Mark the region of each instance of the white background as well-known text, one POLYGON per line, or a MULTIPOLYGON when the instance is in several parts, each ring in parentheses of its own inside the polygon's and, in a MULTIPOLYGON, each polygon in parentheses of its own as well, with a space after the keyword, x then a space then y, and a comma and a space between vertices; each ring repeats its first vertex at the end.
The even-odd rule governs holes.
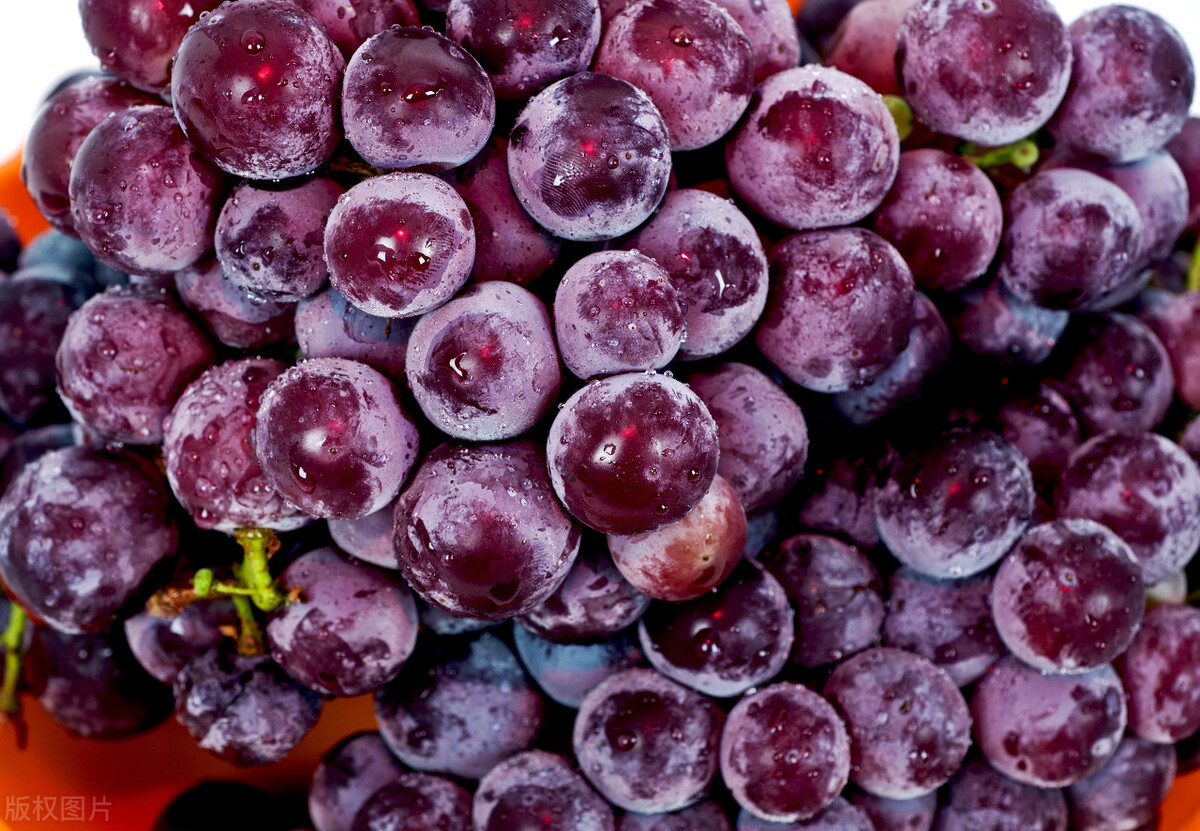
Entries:
MULTIPOLYGON (((0 0, 0 89, 0 163, 18 149, 27 126, 45 94, 61 76, 75 70, 97 66, 82 35, 77 10, 77 0, 0 0)), ((1180 31, 1200 62, 1200 3, 1195 0, 1126 0, 1130 4, 1145 7, 1162 16, 1180 31)), ((1086 10, 1109 4, 1095 0, 1057 0, 1056 5, 1068 24, 1086 10)))

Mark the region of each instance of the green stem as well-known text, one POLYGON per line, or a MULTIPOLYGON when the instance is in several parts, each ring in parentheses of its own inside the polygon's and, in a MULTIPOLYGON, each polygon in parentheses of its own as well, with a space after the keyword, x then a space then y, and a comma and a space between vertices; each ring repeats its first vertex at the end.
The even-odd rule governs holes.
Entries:
POLYGON ((27 619, 24 611, 14 603, 10 603, 10 616, 1 641, 5 651, 3 684, 0 688, 0 713, 13 714, 18 712, 17 686, 21 675, 22 649, 24 642, 24 633, 27 619))
POLYGON ((241 624, 239 634, 237 647, 239 654, 246 656, 261 655, 264 650, 264 643, 260 627, 254 615, 254 611, 249 599, 243 595, 233 595, 232 599, 241 624))
POLYGON ((963 156, 984 170, 1009 164, 1027 171, 1037 163, 1039 156, 1038 146, 1032 139, 1026 138, 1010 144, 997 147, 981 147, 972 143, 966 144, 961 151, 963 156))
POLYGON ((905 141, 912 134, 914 115, 909 104, 903 97, 889 94, 882 97, 896 125, 900 141, 905 141))
POLYGON ((1200 291, 1200 239, 1199 237, 1193 250, 1187 274, 1187 291, 1192 292, 1200 291))
POLYGON ((268 557, 278 546, 278 541, 273 531, 260 529, 239 529, 234 536, 242 547, 244 555, 239 575, 240 579, 250 591, 250 597, 256 607, 265 612, 272 612, 287 600, 270 573, 268 563, 268 557))

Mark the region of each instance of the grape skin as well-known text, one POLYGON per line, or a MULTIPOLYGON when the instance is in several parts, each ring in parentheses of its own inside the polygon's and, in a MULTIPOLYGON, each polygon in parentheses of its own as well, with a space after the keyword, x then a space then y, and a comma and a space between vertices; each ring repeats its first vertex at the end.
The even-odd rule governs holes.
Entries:
POLYGON ((1043 382, 1036 391, 1011 400, 997 412, 995 421, 998 432, 1021 451, 1028 461, 1035 483, 1041 492, 1050 492, 1057 481, 1071 454, 1081 441, 1079 423, 1069 402, 1053 387, 1043 382))
POLYGON ((394 525, 395 500, 377 511, 357 519, 340 520, 330 519, 326 523, 331 537, 338 547, 358 560, 385 568, 395 568, 395 552, 392 540, 394 525))
POLYGON ((1141 629, 1117 665, 1127 692, 1129 703, 1129 726, 1131 732, 1149 741, 1166 744, 1185 740, 1200 730, 1200 610, 1187 606, 1165 604, 1147 610, 1141 629))
POLYGON ((536 824, 540 831, 614 831, 613 809, 593 791, 565 758, 538 749, 514 755, 493 768, 480 782, 472 803, 472 818, 474 831, 521 831, 536 824))
POLYGON ((1063 791, 1056 788, 1041 788, 1019 783, 1001 774, 985 760, 977 759, 966 766, 949 784, 946 803, 938 814, 936 831, 973 831, 977 829, 990 829, 994 831, 1067 831, 1067 804, 1063 791))
POLYGON ((403 380, 408 343, 417 318, 394 319, 369 315, 347 301, 346 297, 331 286, 296 305, 295 328, 301 354, 306 358, 344 358, 364 363, 396 381, 403 380))
POLYGON ((939 812, 937 792, 905 800, 894 800, 876 796, 867 792, 855 790, 848 797, 851 803, 868 815, 876 831, 930 831, 939 812))
POLYGON ((578 709, 588 692, 603 680, 617 672, 643 664, 643 654, 633 639, 626 633, 619 634, 606 641, 583 643, 556 643, 537 636, 522 626, 513 629, 513 638, 517 653, 527 671, 543 692, 559 704, 572 709, 578 709))
MULTIPOLYGON (((801 51, 798 32, 794 17, 786 0, 715 0, 717 5, 725 9, 740 27, 751 45, 754 70, 754 81, 756 85, 771 75, 798 66, 801 51)), ((614 0, 606 0, 610 5, 614 0)))
POLYGON ((1157 809, 1166 797, 1176 774, 1177 762, 1175 750, 1169 745, 1155 744, 1127 734, 1109 761, 1100 770, 1070 787, 1067 792, 1071 808, 1072 827, 1085 831, 1133 831, 1155 821, 1157 809))
POLYGON ((350 831, 374 831, 384 826, 391 831, 426 831, 430 829, 465 828, 470 820, 472 795, 450 779, 421 773, 404 773, 391 783, 386 784, 369 797, 357 813, 350 831))
POLYGON ((1141 320, 1151 328, 1169 357, 1173 371, 1175 391, 1183 402, 1194 409, 1200 404, 1200 349, 1196 348, 1200 340, 1200 295, 1192 291, 1177 295, 1165 294, 1156 303, 1153 299, 1141 314, 1141 320))
POLYGON ((1185 120, 1179 133, 1169 141, 1164 148, 1176 160, 1184 175, 1188 197, 1188 211, 1185 227, 1192 228, 1200 221, 1200 140, 1200 118, 1190 117, 1185 120))
POLYGON ((721 808, 715 802, 705 801, 675 813, 650 815, 625 812, 618 821, 617 831, 732 831, 727 818, 721 808))
POLYGON ((987 358, 1004 368, 1022 368, 1039 364, 1048 359, 1066 329, 1070 316, 1066 311, 1046 308, 1029 302, 1010 291, 1002 280, 997 279, 984 286, 972 285, 943 303, 946 321, 957 342, 973 354, 987 358))
POLYGON ((406 771, 392 754, 377 732, 356 733, 345 738, 323 755, 314 772, 308 793, 307 806, 315 831, 350 831, 355 818, 359 811, 373 795, 387 785, 397 781, 406 771))
POLYGON ((420 25, 418 7, 412 0, 291 0, 298 6, 310 14, 319 23, 347 60, 369 38, 394 26, 413 27, 420 25))
POLYGON ((295 304, 277 302, 249 293, 230 280, 220 262, 213 257, 208 256, 194 265, 176 272, 174 278, 175 287, 184 305, 200 319, 218 342, 239 349, 260 349, 275 343, 293 341, 295 304))
POLYGON ((812 818, 791 823, 776 823, 764 820, 743 809, 738 815, 736 823, 737 831, 876 831, 868 814, 842 797, 837 797, 825 811, 812 818))
POLYGON ((901 22, 916 0, 871 0, 857 3, 845 14, 824 50, 824 63, 862 80, 878 93, 885 95, 901 95, 902 91, 897 75, 895 56, 895 45, 901 22))
POLYGON ((224 641, 226 635, 221 631, 223 627, 238 626, 238 620, 232 601, 221 599, 187 606, 171 618, 156 617, 143 609, 124 620, 123 631, 133 656, 141 666, 163 684, 171 685, 181 669, 190 660, 224 641))
POLYGON ((0 353, 6 357, 0 369, 0 411, 17 423, 28 423, 57 402, 55 367, 55 357, 71 315, 84 301, 83 292, 43 271, 22 269, 0 284, 0 353))

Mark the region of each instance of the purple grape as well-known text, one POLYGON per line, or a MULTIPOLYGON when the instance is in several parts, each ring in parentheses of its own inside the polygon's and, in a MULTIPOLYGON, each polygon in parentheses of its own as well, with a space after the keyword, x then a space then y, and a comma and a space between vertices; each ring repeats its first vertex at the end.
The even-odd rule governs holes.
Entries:
POLYGON ((294 186, 281 189, 265 189, 245 182, 235 188, 221 210, 215 232, 216 256, 229 280, 247 292, 278 301, 298 301, 315 293, 325 283, 327 271, 323 258, 323 238, 326 222, 343 189, 329 178, 314 177, 294 186))
POLYGON ((581 72, 557 82, 533 97, 522 111, 512 131, 507 155, 510 178, 517 199, 534 220, 557 237, 584 241, 611 239, 633 230, 651 215, 667 190, 671 159, 667 128, 659 111, 645 93, 623 80, 591 72, 581 72))
POLYGON ((879 796, 897 799, 913 798, 930 792, 946 783, 961 766, 971 743, 971 716, 961 693, 946 673, 925 659, 899 649, 877 648, 857 654, 837 666, 826 683, 824 693, 844 717, 851 742, 850 779, 860 787, 879 796))
POLYGON ((403 380, 408 342, 417 318, 395 319, 377 317, 362 311, 347 301, 345 296, 331 286, 317 294, 299 303, 295 315, 295 327, 301 353, 305 358, 344 358, 365 363, 394 380, 403 380))
POLYGON ((856 548, 832 538, 818 535, 796 535, 784 540, 760 559, 766 570, 777 578, 795 609, 795 635, 791 659, 804 667, 812 668, 832 664, 877 642, 884 617, 884 605, 878 573, 863 553, 856 548))
POLYGON ((1195 87, 1195 74, 1187 45, 1177 31, 1157 15, 1145 10, 1126 6, 1112 5, 1086 13, 1071 24, 1069 31, 1074 58, 1070 87, 1048 129, 1058 143, 1079 153, 1094 155, 1118 162, 1135 161, 1160 148, 1179 132, 1187 118, 1195 87))
POLYGON ((1072 169, 1056 169, 1038 173, 1014 189, 1006 201, 1007 224, 999 274, 1008 288, 1021 299, 1052 309, 1086 310, 1138 277, 1135 267, 1141 259, 1144 228, 1138 209, 1128 195, 1116 185, 1090 172, 1072 169))
POLYGON ((290 0, 241 0, 223 5, 193 26, 182 40, 171 70, 171 98, 177 119, 192 146, 224 171, 250 179, 280 179, 312 172, 330 156, 341 136, 336 114, 345 60, 317 21, 290 0))
POLYGON ((373 795, 405 774, 405 769, 391 753, 377 732, 356 733, 344 739, 325 753, 314 772, 308 793, 307 808, 316 831, 350 831, 359 811, 373 795))
POLYGON ((732 189, 756 211, 773 222, 798 230, 846 225, 864 218, 879 206, 896 176, 900 146, 895 124, 881 97, 860 80, 832 68, 807 66, 774 74, 758 87, 742 125, 726 145, 725 156, 732 189))
POLYGON ((272 763, 280 760, 292 750, 316 723, 321 709, 321 700, 317 694, 293 682, 278 665, 264 657, 244 657, 226 649, 214 648, 188 662, 174 680, 176 718, 202 747, 227 762, 241 767, 272 763))
POLYGON ((529 674, 546 695, 561 705, 573 709, 578 709, 588 692, 605 679, 618 672, 643 664, 643 654, 629 634, 622 634, 605 641, 584 644, 558 643, 541 638, 519 625, 513 631, 516 651, 529 674))
POLYGON ((783 669, 792 649, 794 633, 794 613, 786 593, 774 576, 754 565, 742 563, 717 588, 698 598, 680 604, 653 603, 638 624, 638 634, 642 649, 651 665, 665 676, 707 695, 725 698, 734 697, 769 681, 783 669))
POLYGON ((406 355, 407 381, 421 410, 435 427, 453 438, 476 441, 497 441, 512 438, 530 429, 551 409, 561 384, 561 372, 551 323, 545 307, 531 292, 515 284, 498 281, 476 284, 419 320, 412 332, 406 355))
POLYGON ((798 684, 780 683, 763 688, 739 700, 730 712, 721 738, 720 761, 722 777, 740 806, 757 817, 776 822, 791 822, 810 819, 829 806, 846 785, 850 771, 851 746, 846 727, 831 704, 816 693, 798 684))
POLYGON ((744 35, 751 45, 755 85, 771 75, 798 66, 801 50, 795 19, 790 7, 785 0, 714 0, 716 4, 729 13, 742 30, 744 35))
POLYGON ((858 78, 880 94, 900 96, 902 92, 896 69, 895 54, 896 39, 903 18, 917 0, 869 0, 855 4, 842 19, 825 49, 825 64, 858 78))
POLYGON ((1142 321, 1150 326, 1169 358, 1173 372, 1175 390, 1183 402, 1195 410, 1200 404, 1200 293, 1190 291, 1177 295, 1166 295, 1160 302, 1154 303, 1142 314, 1142 321))
POLYGON ((46 453, 59 449, 76 445, 76 423, 50 425, 25 431, 13 438, 2 458, 3 463, 0 467, 0 497, 6 492, 23 468, 46 453))
POLYGON ((597 530, 631 535, 658 528, 684 518, 708 492, 716 474, 719 450, 717 425, 700 398, 680 382, 665 376, 630 373, 595 381, 568 398, 551 425, 547 446, 550 477, 556 493, 576 519, 597 530))
POLYGON ((1192 229, 1200 220, 1200 118, 1191 117, 1185 121, 1179 133, 1167 143, 1164 149, 1171 154, 1182 170, 1187 184, 1189 210, 1185 226, 1192 229))
POLYGON ((547 2, 543 0, 451 0, 446 12, 446 34, 476 55, 489 77, 497 97, 507 100, 524 100, 547 85, 571 74, 589 69, 601 35, 600 5, 597 0, 570 0, 566 2, 547 2))
POLYGON ((849 796, 851 803, 868 815, 876 831, 931 831, 938 812, 938 800, 936 792, 905 800, 894 800, 876 796, 864 791, 854 791, 849 796))
POLYGON ((392 782, 383 786, 369 798, 356 815, 351 831, 375 831, 384 828, 394 831, 425 831, 433 829, 467 828, 471 813, 471 794, 449 779, 421 773, 405 773, 392 782))
POLYGON ((444 773, 477 780, 506 758, 529 747, 542 721, 544 702, 530 684, 511 650, 495 636, 485 633, 469 643, 442 641, 431 646, 424 640, 402 677, 375 693, 375 711, 384 740, 404 764, 421 771, 444 773))
POLYGON ((771 294, 755 340, 762 353, 795 383, 817 392, 841 392, 866 385, 880 377, 901 353, 912 327, 914 288, 912 275, 902 257, 886 240, 871 232, 857 227, 799 233, 783 239, 771 252, 771 294))
POLYGON ((980 144, 996 146, 1014 142, 1036 131, 1050 119, 1066 93, 1072 67, 1071 44, 1064 24, 1048 0, 922 0, 903 18, 897 38, 896 63, 903 85, 904 96, 919 119, 935 131, 980 144), (970 54, 968 62, 957 59, 970 54))
POLYGON ((997 432, 1021 451, 1028 461, 1035 483, 1039 489, 1048 492, 1052 490, 1067 462, 1070 454, 1080 442, 1080 429, 1078 421, 1068 401, 1053 387, 1044 383, 1035 391, 1010 400, 996 413, 997 432))
POLYGON ((1055 788, 1073 784, 1096 772, 1115 753, 1126 724, 1126 700, 1119 678, 1109 665, 1083 675, 1070 676, 1042 674, 1008 655, 992 666, 977 685, 972 702, 977 742, 986 759, 997 771, 1019 782, 1039 788, 1055 788))
POLYGON ((223 193, 225 177, 190 147, 168 107, 160 106, 130 107, 101 122, 80 145, 71 164, 69 190, 72 226, 98 260, 122 272, 155 275, 174 271, 198 261, 212 246, 213 233, 223 193))
POLYGON ((998 278, 985 286, 973 285, 955 296, 945 306, 947 323, 957 342, 975 355, 988 358, 1004 368, 1018 368, 1040 364, 1048 358, 1068 325, 1069 315, 1066 311, 1049 309, 1030 303, 1011 292, 998 278))
POLYGON ((385 170, 406 169, 438 170, 456 167, 471 160, 486 144, 495 122, 495 97, 486 73, 472 55, 462 50, 450 39, 428 29, 391 27, 368 39, 347 63, 343 88, 343 120, 347 139, 365 162, 385 170))
POLYGON ((465 203, 449 185, 433 176, 417 173, 394 173, 361 181, 340 198, 326 225, 324 247, 332 285, 360 310, 379 317, 411 317, 430 311, 445 303, 467 281, 475 256, 475 230, 465 203))
POLYGON ((594 792, 566 759, 538 749, 515 755, 494 767, 481 781, 474 797, 472 808, 473 828, 479 831, 521 831, 536 828, 540 831, 614 831, 613 809, 594 792))
POLYGON ((200 319, 218 342, 239 349, 259 349, 275 343, 294 341, 294 304, 274 301, 248 292, 232 281, 218 260, 210 255, 194 265, 176 272, 174 278, 175 287, 184 305, 200 319))
POLYGON ((440 607, 431 605, 418 596, 417 600, 419 617, 422 626, 429 631, 441 636, 454 636, 471 634, 497 627, 501 622, 454 615, 440 607))
POLYGON ((1029 465, 1019 450, 998 436, 983 430, 959 428, 946 432, 928 444, 905 455, 875 500, 876 524, 882 542, 897 559, 920 572, 940 578, 969 576, 990 567, 1008 551, 1032 520, 1035 494, 1029 465))
POLYGON ((687 379, 688 384, 701 399, 717 423, 721 453, 717 471, 734 488, 748 513, 775 505, 802 477, 808 452, 809 440, 806 423, 800 407, 764 373, 746 364, 731 362, 719 365, 708 371, 691 375, 687 379))
POLYGON ((611 19, 605 27, 596 55, 595 70, 624 79, 646 92, 664 118, 673 152, 692 150, 712 144, 731 130, 746 108, 754 88, 754 67, 751 44, 731 15, 712 0, 636 0, 611 19))
POLYGON ((37 276, 37 272, 22 269, 0 284, 0 352, 7 357, 0 369, 0 412, 19 423, 28 422, 57 402, 55 367, 55 356, 71 315, 83 301, 83 296, 70 285, 48 276, 37 276))
POLYGON ((869 816, 864 810, 853 805, 842 797, 837 797, 826 810, 809 820, 803 820, 791 823, 777 823, 761 819, 743 809, 738 815, 736 825, 737 831, 876 831, 869 816))
POLYGON ((288 502, 311 516, 338 519, 359 518, 379 510, 394 500, 416 459, 418 439, 416 426, 401 405, 396 388, 381 374, 363 364, 343 359, 313 359, 289 369, 272 382, 262 396, 255 427, 254 446, 267 483, 288 502))
POLYGON ((903 566, 891 575, 887 614, 883 624, 883 642, 887 646, 900 648, 924 657, 945 671, 958 686, 964 687, 976 681, 1006 651, 994 625, 990 604, 992 581, 990 576, 983 574, 957 580, 936 580, 903 566))
POLYGON ((715 802, 704 801, 677 812, 668 814, 650 814, 624 813, 618 821, 617 831, 731 831, 731 827, 725 814, 715 802))
POLYGON ((395 507, 395 565, 425 600, 455 615, 497 620, 529 613, 545 600, 565 578, 579 549, 580 530, 552 496, 541 447, 528 441, 489 445, 442 445, 427 456, 395 507))
POLYGON ((977 759, 966 766, 949 784, 945 803, 939 812, 936 831, 1061 831, 1067 831, 1067 804, 1063 792, 1056 788, 1035 787, 1015 781, 1001 774, 985 760, 977 759))
POLYGON ((332 519, 327 521, 327 527, 333 540, 339 548, 359 560, 385 568, 395 568, 395 551, 392 540, 394 525, 395 500, 378 511, 357 519, 336 520, 332 519))
POLYGON ((1144 583, 1149 586, 1183 569, 1200 545, 1200 469, 1180 447, 1156 434, 1124 435, 1112 432, 1096 436, 1079 447, 1071 456, 1055 494, 1055 504, 1059 518, 1094 519, 1118 534, 1133 550, 1141 564, 1144 583))
POLYGON ((127 603, 135 598, 152 569, 175 554, 179 535, 170 512, 170 495, 164 478, 150 462, 127 451, 67 448, 46 454, 27 465, 0 500, 0 578, 13 601, 19 604, 35 619, 68 634, 103 630, 117 620, 127 603))
POLYGON ((837 458, 824 465, 810 465, 804 484, 807 494, 802 500, 797 517, 802 526, 826 533, 839 535, 864 548, 870 548, 880 544, 875 522, 874 504, 878 491, 886 481, 894 460, 894 453, 891 449, 868 445, 860 449, 860 454, 837 458))
POLYGON ((1147 610, 1141 629, 1118 665, 1128 695, 1130 731, 1149 741, 1167 744, 1189 738, 1200 730, 1200 611, 1190 606, 1160 605, 1147 610))
POLYGON ((610 802, 626 810, 650 814, 679 810, 702 799, 717 770, 717 757, 723 714, 710 700, 648 669, 631 669, 612 675, 587 694, 576 717, 572 744, 581 769, 593 786, 610 802))
POLYGON ((123 628, 130 649, 137 662, 158 681, 170 685, 186 663, 193 658, 222 643, 227 636, 222 630, 238 626, 239 622, 232 600, 221 599, 189 605, 172 618, 157 617, 143 609, 124 621, 123 628))
POLYGON ((1158 807, 1166 797, 1176 774, 1177 762, 1174 749, 1168 745, 1154 744, 1132 736, 1126 736, 1111 759, 1097 772, 1070 787, 1067 792, 1071 807, 1072 827, 1084 831, 1132 831, 1154 821, 1158 807))
POLYGON ((412 0, 291 0, 298 6, 310 14, 319 23, 347 60, 369 38, 394 26, 412 27, 420 24, 417 6, 412 0))

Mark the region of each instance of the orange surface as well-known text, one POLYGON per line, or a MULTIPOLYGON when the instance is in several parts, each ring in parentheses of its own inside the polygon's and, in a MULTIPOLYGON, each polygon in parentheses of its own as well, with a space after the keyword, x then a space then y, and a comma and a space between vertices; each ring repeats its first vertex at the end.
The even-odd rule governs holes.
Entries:
POLYGON ((0 206, 14 226, 23 244, 26 244, 36 236, 50 227, 38 211, 20 179, 21 156, 18 154, 0 167, 0 206))

